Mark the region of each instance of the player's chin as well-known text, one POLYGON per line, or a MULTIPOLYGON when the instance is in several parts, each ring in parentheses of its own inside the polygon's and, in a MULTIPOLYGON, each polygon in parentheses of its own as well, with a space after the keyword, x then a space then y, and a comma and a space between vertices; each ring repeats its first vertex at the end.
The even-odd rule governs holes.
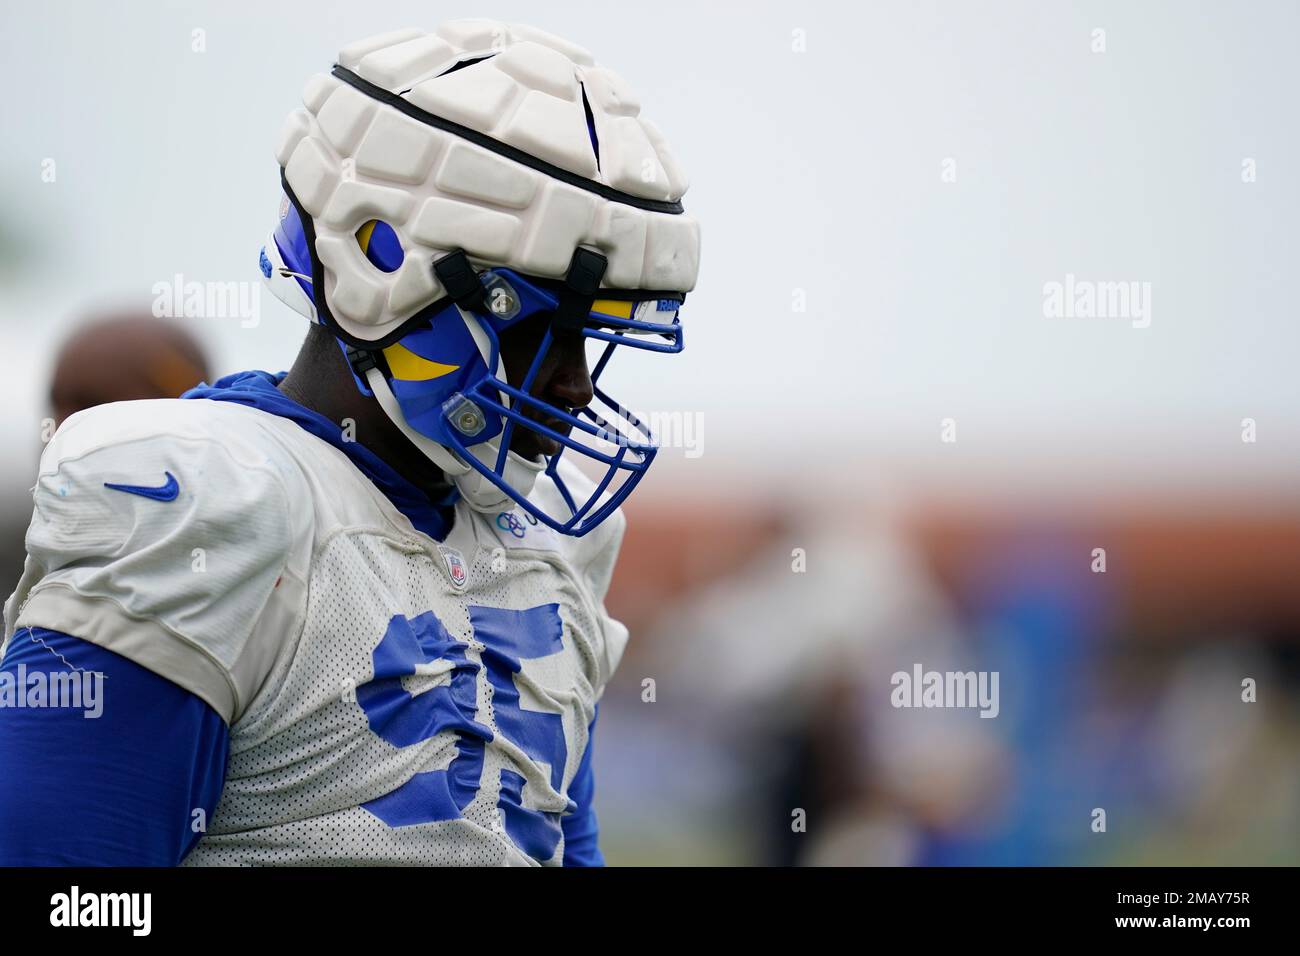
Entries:
MULTIPOLYGON (((527 459, 535 460, 552 456, 558 453, 562 446, 560 442, 546 434, 528 427, 517 426, 511 441, 511 451, 527 459)), ((544 422, 545 427, 560 434, 567 435, 570 429, 567 424, 552 421, 544 422)))

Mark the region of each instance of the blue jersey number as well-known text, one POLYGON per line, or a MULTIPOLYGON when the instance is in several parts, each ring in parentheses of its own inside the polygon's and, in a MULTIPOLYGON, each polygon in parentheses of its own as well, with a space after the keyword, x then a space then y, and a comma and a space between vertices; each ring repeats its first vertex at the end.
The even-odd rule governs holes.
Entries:
MULTIPOLYGON (((568 752, 560 714, 522 709, 514 678, 525 660, 549 656, 562 650, 562 624, 556 603, 518 611, 472 606, 469 614, 476 639, 485 645, 481 665, 467 659, 468 644, 455 640, 431 611, 409 618, 395 615, 373 655, 375 679, 357 689, 357 698, 373 731, 395 747, 415 745, 447 730, 458 734, 458 753, 447 769, 419 773, 392 792, 362 806, 393 828, 458 818, 480 790, 486 744, 494 738, 491 729, 477 721, 477 676, 484 667, 493 690, 493 713, 500 734, 537 762, 550 765, 550 786, 559 793, 568 752), (402 679, 430 669, 436 663, 440 672, 450 667, 450 682, 416 696, 404 689, 402 679)), ((521 801, 525 777, 512 771, 501 770, 499 803, 508 835, 523 852, 540 861, 552 858, 561 835, 560 814, 526 809, 521 801)))

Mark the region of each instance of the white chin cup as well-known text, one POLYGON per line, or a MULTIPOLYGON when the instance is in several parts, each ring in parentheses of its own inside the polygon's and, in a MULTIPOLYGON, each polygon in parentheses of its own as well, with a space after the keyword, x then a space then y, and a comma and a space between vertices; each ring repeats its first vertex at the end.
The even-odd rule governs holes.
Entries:
MULTIPOLYGON (((465 472, 454 477, 455 485, 473 509, 480 512, 493 513, 514 505, 513 500, 483 475, 472 468, 467 468, 465 472)), ((546 467, 545 459, 529 460, 512 451, 507 453, 502 480, 525 498, 531 493, 538 477, 546 467)), ((499 450, 499 438, 474 446, 468 450, 490 470, 494 467, 499 450)))
MULTIPOLYGON (((473 509, 485 513, 497 512, 513 506, 513 499, 451 450, 412 428, 407 421, 388 383, 377 368, 370 368, 366 374, 367 384, 387 415, 409 440, 448 476, 473 509)), ((508 452, 502 480, 525 498, 530 494, 538 477, 546 467, 545 459, 531 461, 513 452, 508 452)), ((490 470, 494 467, 499 450, 499 438, 470 447, 469 452, 490 470)))

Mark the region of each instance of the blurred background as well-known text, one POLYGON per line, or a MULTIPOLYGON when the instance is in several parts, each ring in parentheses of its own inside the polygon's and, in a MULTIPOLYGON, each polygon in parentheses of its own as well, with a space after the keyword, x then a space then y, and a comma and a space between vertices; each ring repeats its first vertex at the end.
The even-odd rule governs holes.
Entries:
POLYGON ((1300 8, 1289 2, 1224 3, 661 3, 594 10, 579 0, 432 7, 425 3, 4 2, 1 34, 0 336, 5 362, 0 430, 0 566, 6 594, 16 581, 41 442, 70 407, 161 393, 243 368, 286 369, 306 329, 258 286, 257 251, 273 225, 281 191, 271 148, 308 75, 328 70, 340 45, 363 36, 468 15, 525 21, 579 42, 627 78, 693 178, 685 205, 704 225, 701 282, 684 309, 687 349, 680 357, 635 356, 611 373, 624 403, 670 423, 669 446, 628 506, 630 524, 608 605, 633 631, 627 654, 602 703, 596 764, 603 843, 611 864, 1294 864, 1300 861, 1300 399, 1296 384, 1300 135, 1294 117, 1300 8), (891 707, 892 673, 923 669, 999 672, 1000 713, 891 707), (1144 316, 1049 318, 1044 286, 1073 278, 1146 287, 1144 316), (191 282, 226 297, 185 306, 191 282))

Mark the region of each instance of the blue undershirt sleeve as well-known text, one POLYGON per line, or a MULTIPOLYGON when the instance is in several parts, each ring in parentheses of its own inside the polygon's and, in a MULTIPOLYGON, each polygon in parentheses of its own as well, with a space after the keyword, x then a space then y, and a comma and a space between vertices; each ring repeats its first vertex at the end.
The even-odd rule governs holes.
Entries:
POLYGON ((40 628, 22 628, 13 636, 0 667, 0 866, 175 866, 201 838, 222 790, 229 743, 228 729, 222 719, 205 701, 124 657, 73 636, 40 628))
POLYGON ((598 844, 598 824, 594 807, 594 777, 592 766, 596 717, 593 717, 589 730, 587 746, 577 772, 568 790, 568 795, 577 805, 577 810, 563 818, 561 824, 564 837, 563 865, 567 867, 588 866, 605 866, 605 861, 598 844))

